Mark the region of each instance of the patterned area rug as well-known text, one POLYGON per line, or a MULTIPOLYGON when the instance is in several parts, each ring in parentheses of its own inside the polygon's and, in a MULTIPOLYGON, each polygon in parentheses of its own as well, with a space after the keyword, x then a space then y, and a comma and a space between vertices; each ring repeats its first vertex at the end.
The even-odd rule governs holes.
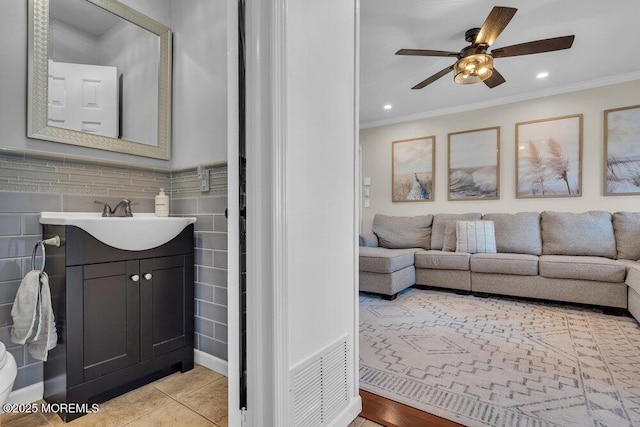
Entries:
POLYGON ((470 426, 640 426, 640 328, 633 318, 605 315, 596 310, 550 303, 540 303, 499 298, 484 299, 444 292, 409 289, 392 302, 361 294, 360 299, 360 388, 445 418, 470 426))

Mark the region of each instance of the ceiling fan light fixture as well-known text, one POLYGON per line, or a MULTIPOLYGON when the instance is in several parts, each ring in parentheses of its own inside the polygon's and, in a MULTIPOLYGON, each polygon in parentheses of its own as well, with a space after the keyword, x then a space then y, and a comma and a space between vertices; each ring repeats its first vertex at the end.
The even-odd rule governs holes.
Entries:
POLYGON ((454 81, 459 84, 472 84, 481 82, 489 78, 493 73, 493 58, 491 55, 484 53, 479 53, 466 56, 458 60, 454 65, 454 81))

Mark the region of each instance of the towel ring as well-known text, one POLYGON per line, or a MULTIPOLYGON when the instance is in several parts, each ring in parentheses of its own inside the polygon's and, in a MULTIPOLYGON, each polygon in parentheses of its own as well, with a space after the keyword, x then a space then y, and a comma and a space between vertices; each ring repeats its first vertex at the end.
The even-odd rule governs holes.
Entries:
POLYGON ((36 262, 37 250, 39 246, 41 248, 42 256, 42 263, 40 269, 38 269, 41 273, 44 272, 46 262, 45 245, 50 245, 60 247, 60 237, 57 235, 51 238, 42 240, 38 240, 38 241, 34 247, 32 252, 31 267, 32 270, 36 270, 36 262))
POLYGON ((38 270, 43 273, 45 267, 46 259, 44 243, 42 241, 38 241, 34 247, 33 249, 31 263, 31 268, 32 270, 36 270, 36 259, 37 251, 38 247, 41 247, 42 251, 42 262, 41 266, 38 270))

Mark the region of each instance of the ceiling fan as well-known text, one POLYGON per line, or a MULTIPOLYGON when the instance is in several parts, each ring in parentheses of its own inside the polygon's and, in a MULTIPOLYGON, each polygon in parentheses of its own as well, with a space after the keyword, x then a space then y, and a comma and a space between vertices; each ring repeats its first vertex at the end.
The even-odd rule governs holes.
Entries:
POLYGON ((412 89, 421 89, 437 80, 450 72, 454 70, 454 82, 461 84, 470 84, 484 82, 489 88, 493 88, 505 82, 504 78, 493 66, 493 59, 498 58, 518 56, 568 49, 572 46, 575 36, 573 35, 545 39, 518 44, 495 49, 488 53, 488 49, 509 23, 518 9, 509 7, 495 6, 486 19, 481 28, 473 28, 465 32, 465 40, 471 44, 463 48, 460 52, 417 49, 399 49, 395 55, 446 57, 453 57, 458 58, 457 62, 415 85, 412 89))

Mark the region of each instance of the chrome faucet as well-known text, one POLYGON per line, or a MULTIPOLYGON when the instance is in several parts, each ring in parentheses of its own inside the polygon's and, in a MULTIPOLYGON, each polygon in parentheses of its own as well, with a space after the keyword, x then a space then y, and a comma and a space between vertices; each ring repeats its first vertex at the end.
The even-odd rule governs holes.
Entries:
POLYGON ((103 205, 102 217, 132 217, 131 205, 135 205, 138 203, 134 203, 127 199, 123 199, 112 209, 107 203, 100 201, 94 201, 94 203, 103 205))

